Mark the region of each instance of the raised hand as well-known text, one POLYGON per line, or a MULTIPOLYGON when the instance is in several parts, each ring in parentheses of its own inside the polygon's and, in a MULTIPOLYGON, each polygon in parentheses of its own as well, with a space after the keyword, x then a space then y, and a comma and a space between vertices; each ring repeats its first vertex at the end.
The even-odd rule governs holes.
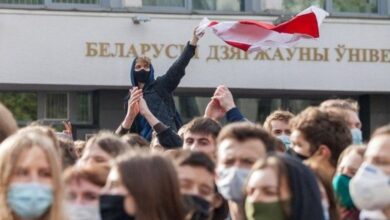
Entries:
POLYGON ((217 88, 212 99, 214 99, 218 100, 220 105, 224 110, 226 112, 230 110, 236 106, 234 102, 233 96, 229 89, 226 86, 222 85, 221 85, 217 87, 217 88))
POLYGON ((205 117, 207 117, 215 120, 219 120, 219 119, 223 118, 226 112, 222 106, 220 105, 218 100, 214 98, 214 99, 212 98, 208 104, 205 110, 204 118, 205 117))

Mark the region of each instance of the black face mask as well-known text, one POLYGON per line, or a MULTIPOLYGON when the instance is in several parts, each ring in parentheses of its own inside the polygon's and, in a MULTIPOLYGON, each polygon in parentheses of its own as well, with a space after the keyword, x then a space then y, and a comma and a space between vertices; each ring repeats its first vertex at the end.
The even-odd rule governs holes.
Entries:
POLYGON ((101 219, 104 220, 135 220, 135 217, 127 214, 124 208, 124 204, 125 196, 117 195, 101 195, 99 199, 99 204, 101 219))
POLYGON ((143 69, 139 71, 134 71, 134 76, 136 81, 140 83, 144 83, 147 82, 148 79, 150 74, 150 71, 147 71, 143 69))
POLYGON ((210 203, 202 198, 198 196, 190 195, 183 195, 184 204, 188 211, 188 213, 192 213, 192 215, 191 220, 206 220, 210 217, 209 216, 210 203))
POLYGON ((285 152, 288 154, 300 160, 301 161, 307 160, 309 157, 296 152, 297 151, 295 151, 291 148, 290 148, 285 152))

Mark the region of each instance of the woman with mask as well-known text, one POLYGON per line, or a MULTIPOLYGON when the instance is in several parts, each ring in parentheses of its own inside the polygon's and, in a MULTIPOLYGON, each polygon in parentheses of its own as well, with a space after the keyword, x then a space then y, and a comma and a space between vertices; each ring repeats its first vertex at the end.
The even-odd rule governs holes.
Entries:
POLYGON ((304 165, 299 161, 287 155, 277 154, 269 155, 264 159, 257 161, 248 177, 245 187, 245 215, 248 220, 306 220, 310 219, 323 220, 324 216, 321 201, 320 193, 316 178, 312 172, 304 165))
POLYGON ((102 220, 183 220, 183 211, 182 202, 180 194, 178 178, 173 164, 168 159, 156 154, 132 152, 117 159, 109 174, 106 185, 100 198, 100 211, 102 220))
POLYGON ((99 166, 74 166, 65 170, 62 176, 65 185, 66 205, 66 210, 68 214, 68 220, 100 220, 99 205, 99 199, 100 193, 106 182, 109 170, 103 167, 99 166))
POLYGON ((22 220, 26 219, 37 220, 63 220, 62 205, 62 191, 60 173, 61 175, 61 160, 52 140, 41 132, 31 132, 20 132, 6 139, 0 146, 0 204, 1 210, 0 215, 0 219, 5 220, 22 220))
POLYGON ((360 211, 356 207, 353 202, 349 191, 349 187, 351 178, 355 175, 357 171, 363 162, 363 158, 365 149, 361 146, 353 145, 344 150, 340 156, 338 163, 336 175, 333 179, 332 184, 335 195, 338 202, 340 217, 341 220, 358 220, 360 211))

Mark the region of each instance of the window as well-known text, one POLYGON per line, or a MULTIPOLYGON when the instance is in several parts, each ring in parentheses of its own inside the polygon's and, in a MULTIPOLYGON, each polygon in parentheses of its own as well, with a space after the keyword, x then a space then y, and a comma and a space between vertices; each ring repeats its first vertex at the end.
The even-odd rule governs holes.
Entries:
POLYGON ((343 0, 333 0, 332 9, 333 12, 342 12, 363 13, 374 14, 378 13, 378 0, 347 0, 349 1, 343 0))
POLYGON ((45 108, 45 119, 65 120, 68 119, 68 94, 66 93, 48 93, 47 95, 46 93, 45 108))
POLYGON ((192 0, 192 3, 193 9, 198 10, 207 10, 226 11, 245 11, 245 0, 192 0))
POLYGON ((98 0, 52 0, 52 3, 69 4, 100 4, 100 1, 98 0))
POLYGON ((0 0, 0 4, 7 4, 24 5, 40 5, 44 4, 44 0, 0 0))
POLYGON ((143 0, 143 6, 153 6, 170 7, 184 7, 185 5, 185 0, 143 0))
POLYGON ((261 3, 261 7, 262 11, 272 13, 285 13, 294 14, 298 13, 311 6, 316 6, 321 8, 325 8, 325 0, 272 0, 263 0, 261 3))
POLYGON ((13 114, 15 118, 18 122, 25 123, 37 120, 37 103, 38 105, 37 98, 37 94, 32 92, 0 92, 0 102, 2 102, 13 114))
POLYGON ((76 113, 74 117, 74 121, 77 123, 90 123, 92 120, 92 97, 90 93, 83 92, 83 93, 80 92, 75 95, 76 102, 75 100, 76 106, 76 113))

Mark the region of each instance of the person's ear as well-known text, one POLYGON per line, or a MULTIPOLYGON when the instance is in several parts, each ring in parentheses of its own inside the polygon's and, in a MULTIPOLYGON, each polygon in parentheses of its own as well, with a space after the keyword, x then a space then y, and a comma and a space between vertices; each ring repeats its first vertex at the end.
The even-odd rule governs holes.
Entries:
POLYGON ((215 210, 216 209, 222 206, 223 204, 223 198, 219 193, 215 193, 212 204, 212 206, 215 210))
POLYGON ((329 160, 331 157, 331 152, 328 146, 326 145, 320 145, 319 148, 318 153, 320 154, 318 155, 327 160, 329 160))

